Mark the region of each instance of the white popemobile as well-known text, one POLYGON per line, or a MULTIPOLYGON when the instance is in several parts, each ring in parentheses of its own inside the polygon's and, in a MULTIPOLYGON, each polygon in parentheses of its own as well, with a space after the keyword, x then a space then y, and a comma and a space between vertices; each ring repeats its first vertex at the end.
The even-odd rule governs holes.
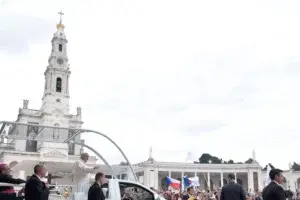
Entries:
MULTIPOLYGON (((105 195, 107 200, 120 200, 122 199, 121 195, 124 195, 124 191, 132 200, 166 200, 154 191, 147 187, 139 183, 135 174, 133 168, 128 159, 124 153, 118 145, 110 138, 102 133, 96 131, 85 129, 76 129, 60 127, 40 125, 20 123, 14 122, 1 121, 2 126, 0 129, 0 137, 9 140, 32 140, 32 138, 25 137, 21 137, 17 135, 11 135, 3 133, 2 131, 6 125, 11 126, 34 126, 41 129, 45 128, 50 129, 76 130, 76 134, 67 139, 62 141, 56 140, 55 142, 60 143, 74 143, 85 147, 95 153, 106 165, 109 169, 112 175, 112 179, 108 179, 107 183, 102 186, 102 189, 105 195), (72 139, 76 137, 76 135, 81 134, 86 132, 95 133, 109 140, 121 153, 125 159, 128 164, 132 174, 133 174, 134 181, 124 180, 120 179, 116 179, 115 173, 113 169, 103 157, 96 151, 91 147, 87 145, 82 143, 76 142, 72 139)), ((85 169, 81 179, 73 179, 70 185, 72 185, 72 195, 68 196, 69 197, 60 196, 60 198, 49 198, 52 199, 62 199, 83 200, 87 200, 87 192, 90 185, 90 182, 85 179, 89 173, 91 173, 93 168, 88 168, 82 160, 75 163, 72 173, 76 177, 77 172, 76 171, 76 167, 78 168, 85 169)), ((4 183, 0 183, 0 186, 12 186, 19 187, 23 185, 15 185, 4 183)), ((46 142, 54 142, 54 140, 49 141, 38 138, 34 138, 35 141, 46 142)), ((46 137, 40 137, 43 138, 48 138, 46 137)))

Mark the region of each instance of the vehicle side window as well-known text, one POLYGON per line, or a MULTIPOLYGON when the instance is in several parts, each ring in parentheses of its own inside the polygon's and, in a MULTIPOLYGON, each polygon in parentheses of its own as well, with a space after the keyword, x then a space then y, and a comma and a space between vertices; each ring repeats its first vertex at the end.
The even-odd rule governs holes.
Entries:
POLYGON ((154 194, 149 190, 139 185, 131 183, 121 182, 119 184, 120 189, 120 193, 123 200, 154 200, 154 194))

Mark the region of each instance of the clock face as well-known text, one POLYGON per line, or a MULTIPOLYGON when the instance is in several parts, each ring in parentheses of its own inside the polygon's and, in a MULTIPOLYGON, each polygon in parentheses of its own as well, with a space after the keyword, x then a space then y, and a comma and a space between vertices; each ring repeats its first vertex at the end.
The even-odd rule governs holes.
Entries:
POLYGON ((57 61, 58 64, 63 64, 63 61, 60 57, 57 61))

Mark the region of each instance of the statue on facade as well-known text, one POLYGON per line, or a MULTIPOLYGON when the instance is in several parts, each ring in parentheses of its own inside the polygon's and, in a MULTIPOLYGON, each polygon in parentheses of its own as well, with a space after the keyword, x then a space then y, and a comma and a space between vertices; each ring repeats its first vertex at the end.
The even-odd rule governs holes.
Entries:
POLYGON ((28 109, 28 106, 29 100, 23 100, 23 109, 28 109))
POLYGON ((77 116, 81 116, 82 115, 81 111, 81 107, 77 107, 77 116))
POLYGON ((31 145, 37 135, 37 130, 35 130, 39 127, 28 127, 28 135, 29 141, 28 139, 29 145, 31 145))
MULTIPOLYGON (((59 140, 59 129, 54 128, 53 131, 53 140, 59 140)), ((56 123, 53 125, 58 127, 60 125, 56 123)))

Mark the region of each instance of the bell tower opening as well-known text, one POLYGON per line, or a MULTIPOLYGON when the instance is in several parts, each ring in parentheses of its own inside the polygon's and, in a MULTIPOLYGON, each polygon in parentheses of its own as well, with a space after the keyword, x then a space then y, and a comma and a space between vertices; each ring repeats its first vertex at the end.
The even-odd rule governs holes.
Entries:
POLYGON ((59 51, 62 52, 62 44, 59 44, 59 51))
POLYGON ((56 92, 61 92, 62 88, 62 80, 59 76, 56 80, 56 92))

